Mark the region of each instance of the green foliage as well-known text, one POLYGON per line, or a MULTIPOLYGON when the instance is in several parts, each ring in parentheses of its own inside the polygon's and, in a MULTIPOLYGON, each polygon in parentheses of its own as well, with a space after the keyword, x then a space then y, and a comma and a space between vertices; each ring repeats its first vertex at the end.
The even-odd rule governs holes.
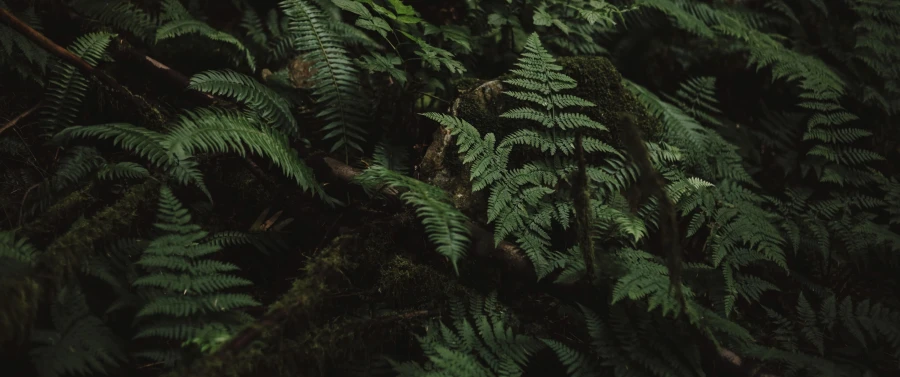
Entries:
POLYGON ((76 374, 80 375, 93 374, 107 375, 109 370, 117 367, 126 359, 122 346, 113 333, 100 319, 92 314, 88 308, 85 295, 77 285, 64 287, 57 295, 49 308, 54 330, 35 330, 31 341, 40 345, 31 350, 30 356, 40 377, 53 377, 76 374))
MULTIPOLYGON (((178 0, 164 0, 162 5, 163 11, 160 17, 161 24, 156 30, 155 41, 157 42, 185 35, 196 34, 214 41, 223 43, 231 46, 239 52, 243 54, 243 58, 251 71, 256 71, 256 63, 254 58, 249 49, 247 49, 241 41, 230 34, 214 29, 206 23, 202 21, 194 19, 192 15, 184 7, 178 0)), ((237 62, 233 55, 229 54, 228 56, 237 62)))
MULTIPOLYGON (((246 320, 235 309, 260 305, 247 294, 226 292, 231 288, 252 285, 251 281, 227 273, 239 270, 236 265, 211 259, 211 255, 222 249, 219 245, 200 242, 209 235, 198 226, 191 223, 191 216, 168 188, 164 186, 161 191, 156 227, 163 233, 150 241, 137 263, 146 272, 133 282, 133 287, 147 291, 148 301, 136 314, 140 329, 134 338, 159 337, 172 340, 196 342, 195 338, 206 336, 212 327, 221 328, 224 324, 228 330, 246 320)), ((174 361, 170 352, 149 350, 138 353, 143 357, 169 364, 174 361)), ((204 344, 200 348, 213 349, 204 344)))
POLYGON ((115 145, 120 146, 148 160, 154 166, 165 170, 170 177, 180 184, 194 184, 209 196, 202 174, 193 158, 194 152, 233 152, 245 157, 248 151, 270 158, 287 175, 305 190, 313 191, 324 199, 328 198, 316 181, 312 172, 289 146, 286 136, 269 128, 260 128, 257 119, 237 113, 215 109, 200 109, 193 112, 187 112, 179 117, 168 133, 164 134, 141 127, 123 123, 114 123, 90 126, 79 126, 67 128, 55 136, 57 142, 79 137, 92 137, 100 139, 112 139, 115 145))
POLYGON ((189 88, 219 96, 231 98, 245 104, 270 126, 290 135, 296 135, 299 131, 297 123, 291 112, 291 106, 290 102, 271 89, 248 76, 228 70, 210 71, 200 73, 192 77, 189 88))
POLYGON ((141 8, 130 2, 125 1, 117 2, 112 2, 105 0, 75 0, 69 5, 76 11, 81 14, 89 17, 104 25, 112 26, 116 29, 128 32, 145 42, 150 42, 155 40, 156 32, 158 21, 157 17, 146 12, 141 8))
MULTIPOLYGON (((573 79, 559 72, 563 69, 543 47, 535 33, 528 41, 522 57, 506 83, 522 90, 510 90, 503 93, 532 106, 512 109, 503 113, 500 117, 537 123, 541 126, 536 129, 525 128, 511 133, 495 147, 495 137, 492 132, 482 138, 477 129, 465 121, 444 115, 425 114, 458 136, 457 141, 462 162, 471 165, 470 172, 474 191, 491 186, 491 194, 488 201, 488 220, 495 223, 495 243, 499 242, 512 235, 534 265, 539 279, 551 272, 548 256, 553 255, 550 246, 550 229, 554 221, 565 227, 569 226, 572 210, 567 191, 555 189, 560 181, 569 179, 576 164, 574 158, 575 131, 607 131, 606 127, 581 113, 563 111, 568 108, 594 106, 589 102, 563 91, 577 87, 573 79), (510 154, 515 147, 530 147, 547 155, 548 159, 533 161, 512 170, 508 166, 510 154)), ((586 136, 583 143, 585 152, 619 154, 615 149, 594 136, 586 136)), ((596 175, 588 173, 592 180, 596 175)))
MULTIPOLYGON (((0 23, 0 66, 13 71, 21 77, 35 82, 41 85, 45 82, 43 78, 51 58, 48 53, 6 25, 0 23)), ((22 21, 36 30, 43 30, 34 8, 30 7, 23 12, 12 12, 22 21)), ((4 1, 0 1, 0 9, 10 10, 4 1)))
POLYGON ((467 217, 451 205, 446 193, 437 188, 393 171, 382 165, 374 165, 355 179, 370 189, 378 190, 387 187, 403 191, 399 197, 408 204, 415 206, 417 214, 421 218, 429 239, 437 245, 437 251, 449 259, 458 274, 457 262, 465 255, 469 245, 469 231, 466 225, 467 217))
POLYGON ((367 133, 362 127, 367 115, 366 99, 362 95, 357 72, 345 49, 341 45, 341 41, 334 37, 327 28, 327 22, 317 7, 303 0, 288 0, 281 3, 281 7, 289 18, 290 31, 296 51, 303 54, 301 59, 313 63, 311 69, 315 71, 310 79, 314 86, 313 93, 321 109, 317 115, 328 122, 322 129, 326 134, 321 138, 325 140, 336 139, 332 145, 331 152, 342 148, 346 151, 350 149, 362 151, 361 143, 367 133))
MULTIPOLYGON (((247 317, 237 309, 257 304, 248 294, 231 292, 251 282, 229 274, 237 265, 210 258, 223 247, 247 243, 263 251, 279 247, 256 231, 208 234, 196 225, 168 188, 163 189, 156 232, 147 236, 140 224, 131 229, 150 240, 94 232, 83 240, 68 233, 46 253, 28 243, 69 224, 41 224, 93 211, 93 203, 127 178, 195 185, 212 198, 200 166, 203 153, 255 154, 269 159, 302 188, 333 204, 290 142, 307 142, 304 155, 342 150, 345 159, 374 150, 371 166, 357 179, 370 191, 391 191, 416 209, 428 238, 455 268, 471 247, 488 247, 453 202, 463 201, 471 218, 494 224, 494 246, 504 240, 524 252, 538 276, 585 291, 568 297, 582 308, 551 313, 556 289, 533 295, 533 285, 503 290, 512 306, 501 309, 495 296, 453 302, 449 324, 435 323, 418 340, 427 361, 392 364, 399 375, 495 376, 545 374, 577 376, 711 376, 721 354, 736 353, 751 373, 783 376, 894 376, 900 362, 896 268, 900 265, 900 185, 895 177, 898 137, 893 120, 900 108, 899 7, 891 0, 741 2, 670 0, 479 0, 442 4, 394 0, 285 0, 276 5, 238 0, 226 3, 74 0, 61 12, 33 7, 11 9, 14 15, 39 31, 68 10, 82 29, 111 29, 149 55, 179 48, 188 34, 214 41, 226 58, 250 71, 193 70, 189 88, 232 100, 240 106, 180 110, 168 129, 110 121, 101 105, 81 113, 90 81, 5 24, 0 25, 0 66, 21 78, 46 85, 40 122, 60 142, 75 138, 104 139, 143 158, 145 165, 123 159, 104 144, 69 145, 62 151, 42 150, 22 124, 5 131, 1 141, 4 217, 17 231, 0 231, 0 293, 16 306, 2 312, 0 342, 34 334, 33 363, 42 375, 104 374, 126 363, 123 346, 92 311, 105 304, 109 318, 127 317, 136 308, 140 355, 168 363, 188 354, 178 347, 214 353, 247 317), (638 124, 637 143, 624 137, 629 130, 609 120, 628 115, 613 103, 618 82, 565 75, 553 56, 606 55, 626 76, 622 82, 662 125, 638 124), (454 150, 428 149, 447 171, 428 185, 405 174, 422 174, 411 145, 394 145, 386 140, 422 141, 431 130, 413 116, 419 112, 444 127, 435 136, 456 138, 454 150), (87 260, 75 269, 106 283, 115 299, 85 298, 74 284, 51 288, 44 267, 70 261, 57 255, 87 260), (435 111, 459 113, 470 96, 502 122, 468 121, 435 111), (491 88, 466 86, 472 79, 497 77, 505 101, 496 101, 491 88), (471 192, 457 182, 457 167, 442 158, 458 158, 467 167, 471 192), (576 88, 604 93, 596 104, 574 95, 576 88), (668 264, 667 248, 685 250, 685 263, 668 264), (514 310, 529 313, 527 326, 510 325, 514 310), (647 193, 648 170, 665 195, 647 193), (296 65, 308 70, 303 85, 295 85, 296 65), (252 78, 257 62, 274 73, 252 78), (300 110, 312 108, 316 119, 302 119, 300 110), (668 238, 667 221, 677 229, 678 239, 668 238), (456 103, 451 87, 466 92, 456 103), (105 124, 72 127, 96 119, 105 124)), ((115 35, 90 31, 70 45, 70 52, 116 76, 128 71, 104 54, 115 35)), ((277 348, 279 369, 290 363, 268 335, 238 356, 253 359, 277 348)), ((317 353, 320 339, 297 341, 292 327, 276 336, 299 354, 317 353)), ((122 80, 166 116, 169 97, 141 87, 141 80, 122 80)), ((314 291, 332 283, 313 266, 303 280, 314 291)), ((365 302, 379 297, 362 286, 368 277, 345 276, 365 302)), ((321 316, 309 307, 300 323, 316 325, 321 316)), ((177 53, 162 59, 175 68, 183 65, 177 53)), ((377 301, 364 308, 382 310, 389 303, 377 301)), ((346 361, 320 359, 319 368, 346 361)), ((81 219, 71 229, 89 232, 81 219)))
MULTIPOLYGON (((63 61, 58 61, 51 71, 49 80, 46 86, 46 102, 41 110, 41 115, 45 119, 43 126, 48 133, 54 133, 66 127, 73 125, 80 110, 81 104, 88 88, 89 80, 75 67, 63 61)), ((115 34, 98 32, 85 35, 75 40, 70 48, 71 52, 80 57, 89 64, 96 65, 102 57, 115 34)))
POLYGON ((451 304, 451 327, 441 322, 434 325, 425 337, 417 337, 420 345, 429 361, 424 366, 414 362, 394 363, 394 369, 402 377, 431 376, 456 376, 460 377, 477 376, 489 377, 498 376, 521 376, 530 357, 542 348, 541 343, 532 337, 516 334, 507 323, 508 319, 496 299, 496 293, 487 297, 471 296, 467 306, 461 299, 455 299, 451 304))

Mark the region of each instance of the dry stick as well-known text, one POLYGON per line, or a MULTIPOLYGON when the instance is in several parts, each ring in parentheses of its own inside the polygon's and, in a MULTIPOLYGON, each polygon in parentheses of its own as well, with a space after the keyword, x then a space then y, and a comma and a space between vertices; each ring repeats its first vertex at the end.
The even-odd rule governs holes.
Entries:
POLYGON ((128 90, 121 86, 116 80, 95 68, 81 58, 62 47, 57 44, 19 19, 6 9, 0 9, 0 19, 18 32, 47 51, 74 66, 86 75, 93 76, 103 83, 117 90, 128 93, 128 90))
POLYGON ((8 129, 16 125, 20 121, 25 118, 38 109, 39 109, 43 102, 42 100, 35 105, 14 118, 1 127, 0 128, 0 134, 1 134, 8 129))
POLYGON ((145 101, 137 96, 120 84, 113 78, 101 70, 94 67, 81 58, 51 40, 19 19, 6 9, 0 9, 0 20, 48 52, 58 57, 69 64, 73 66, 87 76, 95 78, 103 84, 118 92, 127 96, 138 108, 145 109, 151 106, 145 101))

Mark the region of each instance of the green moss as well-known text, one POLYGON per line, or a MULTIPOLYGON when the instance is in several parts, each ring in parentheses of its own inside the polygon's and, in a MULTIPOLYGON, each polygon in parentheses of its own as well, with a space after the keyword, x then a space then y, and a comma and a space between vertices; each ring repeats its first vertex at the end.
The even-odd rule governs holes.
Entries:
MULTIPOLYGON (((558 61, 564 68, 563 73, 575 79, 578 85, 574 93, 597 105, 588 112, 590 116, 608 127, 613 135, 613 140, 617 141, 619 123, 617 113, 626 113, 634 116, 645 137, 652 137, 659 134, 662 130, 662 124, 647 111, 646 107, 623 85, 621 75, 612 63, 608 59, 600 57, 565 57, 558 61)), ((615 146, 622 146, 616 142, 615 146)))
POLYGON ((454 296, 462 296, 466 294, 466 289, 456 281, 426 265, 414 262, 407 257, 400 255, 395 255, 381 266, 381 278, 377 285, 377 290, 388 297, 388 301, 393 301, 397 307, 416 307, 454 296))
POLYGON ((138 207, 152 198, 158 187, 158 181, 152 179, 140 184, 130 187, 117 202, 104 208, 88 219, 82 218, 75 222, 70 229, 52 242, 41 255, 39 262, 41 270, 53 279, 58 281, 79 268, 80 264, 94 247, 94 242, 112 237, 130 224, 137 216, 138 207))
POLYGON ((32 238, 38 234, 52 232, 57 225, 62 221, 71 216, 76 212, 95 203, 98 199, 91 194, 94 187, 94 183, 90 182, 62 198, 45 210, 43 215, 22 227, 20 234, 27 237, 32 238))

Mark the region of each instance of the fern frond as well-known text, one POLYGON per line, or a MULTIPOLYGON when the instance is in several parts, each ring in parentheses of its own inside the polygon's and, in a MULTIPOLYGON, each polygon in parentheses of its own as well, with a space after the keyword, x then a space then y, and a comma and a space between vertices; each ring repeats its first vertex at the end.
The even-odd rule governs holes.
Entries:
POLYGON ((304 0, 285 0, 279 4, 290 20, 290 29, 296 51, 303 54, 303 60, 312 62, 315 73, 311 79, 314 85, 313 92, 319 105, 323 107, 316 115, 328 122, 322 129, 325 133, 323 140, 335 139, 331 152, 343 148, 349 153, 348 149, 362 151, 361 143, 365 140, 366 131, 360 126, 366 122, 367 112, 366 100, 362 96, 357 70, 339 40, 333 36, 327 28, 327 24, 318 8, 304 0))
MULTIPOLYGON (((42 126, 48 133, 54 133, 66 127, 73 125, 80 110, 81 103, 86 93, 90 81, 73 66, 63 61, 59 61, 53 68, 46 89, 45 103, 41 110, 42 126)), ((97 64, 111 41, 117 35, 109 33, 97 32, 78 37, 68 50, 92 66, 97 64)))
MULTIPOLYGON (((219 323, 230 326, 240 324, 230 322, 237 318, 229 315, 239 308, 260 305, 247 294, 227 293, 228 289, 253 284, 247 280, 227 273, 239 269, 231 264, 209 259, 209 255, 219 251, 221 246, 201 242, 209 234, 191 222, 191 217, 168 187, 162 186, 156 227, 165 233, 149 242, 137 264, 147 272, 132 282, 134 287, 146 291, 150 299, 138 312, 136 316, 141 325, 135 338, 157 337, 185 341, 193 339, 200 334, 205 325, 219 323)), ((155 351, 143 355, 155 358, 169 358, 166 352, 155 351)))
POLYGON ((230 70, 221 70, 219 71, 208 71, 199 73, 191 77, 189 88, 220 96, 232 98, 247 105, 253 111, 266 120, 268 124, 290 135, 297 135, 299 131, 297 123, 291 112, 291 104, 284 98, 269 88, 250 77, 230 70))
POLYGON ((469 231, 465 224, 469 219, 452 205, 446 193, 437 188, 412 178, 404 176, 381 165, 375 165, 366 170, 356 179, 367 187, 376 188, 385 185, 404 191, 400 197, 407 203, 416 207, 416 211, 421 219, 430 240, 436 244, 438 252, 450 259, 454 269, 458 273, 458 261, 465 255, 469 245, 469 231))
POLYGON ((32 341, 41 345, 33 349, 30 355, 40 377, 54 377, 75 374, 81 375, 98 373, 106 375, 109 369, 115 368, 126 359, 122 345, 116 340, 112 331, 98 318, 91 314, 84 295, 77 286, 67 286, 60 290, 51 306, 51 317, 55 330, 37 330, 32 336, 32 341))

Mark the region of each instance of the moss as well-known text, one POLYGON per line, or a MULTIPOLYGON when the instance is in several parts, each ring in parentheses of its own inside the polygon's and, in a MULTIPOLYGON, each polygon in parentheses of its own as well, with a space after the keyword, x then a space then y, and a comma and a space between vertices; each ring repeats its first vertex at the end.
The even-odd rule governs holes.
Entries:
POLYGON ((396 255, 381 266, 381 278, 377 285, 377 290, 388 297, 388 300, 393 301, 397 307, 415 307, 434 303, 435 299, 444 299, 449 297, 466 295, 467 290, 458 282, 426 265, 414 262, 406 256, 396 255))
POLYGON ((316 305, 323 300, 325 294, 331 290, 330 283, 335 275, 341 275, 345 271, 355 268, 357 264, 351 261, 344 256, 343 250, 348 244, 356 241, 357 235, 343 235, 334 239, 328 247, 323 250, 304 267, 305 276, 295 281, 291 289, 276 302, 269 306, 268 311, 270 313, 281 311, 293 312, 298 309, 307 310, 316 305))
MULTIPOLYGON (((0 283, 0 293, 5 297, 13 297, 15 304, 5 306, 0 312, 0 324, 5 334, 10 323, 27 328, 34 318, 41 295, 56 289, 77 271, 82 262, 86 260, 92 250, 96 241, 109 238, 131 223, 137 217, 138 207, 149 198, 159 182, 153 180, 149 180, 144 183, 133 186, 115 203, 103 209, 88 219, 82 218, 77 221, 64 233, 52 241, 40 255, 33 276, 23 276, 16 280, 6 279, 0 283)), ((10 337, 16 333, 11 331, 10 337)))
POLYGON ((45 210, 43 215, 22 227, 21 232, 22 235, 30 238, 38 234, 52 232, 59 223, 76 212, 95 203, 98 199, 92 193, 94 186, 94 182, 89 183, 72 192, 59 200, 45 210))
POLYGON ((75 222, 70 229, 52 242, 41 255, 40 267, 47 275, 58 281, 79 268, 80 263, 93 248, 95 242, 112 236, 131 223, 137 216, 137 210, 142 203, 146 203, 158 186, 158 181, 152 179, 131 187, 113 204, 104 208, 88 219, 82 218, 75 222))
MULTIPOLYGON (((615 136, 620 124, 616 113, 626 113, 635 116, 645 137, 652 137, 659 134, 662 130, 662 124, 649 113, 645 106, 622 84, 622 76, 609 59, 598 57, 566 57, 559 60, 560 64, 564 67, 563 73, 575 79, 579 84, 574 93, 598 105, 589 111, 590 116, 608 127, 615 136)), ((615 146, 621 146, 617 142, 615 146)))

